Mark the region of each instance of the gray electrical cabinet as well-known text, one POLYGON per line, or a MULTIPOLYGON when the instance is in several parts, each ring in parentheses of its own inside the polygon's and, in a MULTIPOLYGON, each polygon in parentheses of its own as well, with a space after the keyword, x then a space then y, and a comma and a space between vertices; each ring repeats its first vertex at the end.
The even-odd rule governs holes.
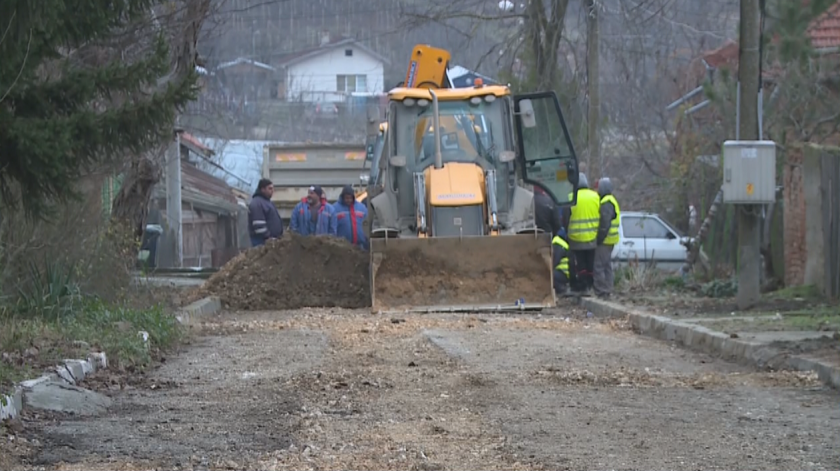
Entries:
POLYGON ((772 141, 726 141, 723 145, 723 202, 731 204, 768 204, 775 202, 776 184, 776 144, 772 141))

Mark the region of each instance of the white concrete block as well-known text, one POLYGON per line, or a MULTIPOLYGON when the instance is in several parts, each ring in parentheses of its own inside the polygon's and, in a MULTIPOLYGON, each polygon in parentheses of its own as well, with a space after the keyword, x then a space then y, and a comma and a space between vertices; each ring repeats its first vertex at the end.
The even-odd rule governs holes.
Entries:
POLYGON ((76 385, 76 380, 71 371, 64 364, 60 364, 55 367, 55 372, 63 381, 72 385, 76 385))
POLYGON ((26 380, 18 384, 25 390, 29 390, 39 385, 59 380, 60 378, 55 374, 46 374, 31 380, 26 380))
POLYGON ((19 416, 23 408, 22 401, 22 391, 19 387, 10 395, 0 395, 0 422, 9 419, 13 419, 19 416))
POLYGON ((96 369, 107 369, 108 365, 106 354, 103 352, 93 352, 88 355, 88 359, 94 367, 96 369))

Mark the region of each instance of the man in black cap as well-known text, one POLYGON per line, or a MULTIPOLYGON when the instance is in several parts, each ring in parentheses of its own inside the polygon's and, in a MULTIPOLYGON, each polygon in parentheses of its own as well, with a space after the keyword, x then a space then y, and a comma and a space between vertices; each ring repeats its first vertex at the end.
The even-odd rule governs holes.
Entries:
POLYGON ((320 186, 311 186, 306 197, 294 207, 291 217, 290 229, 295 232, 302 235, 336 235, 336 221, 334 215, 334 209, 332 205, 328 203, 323 190, 320 186))

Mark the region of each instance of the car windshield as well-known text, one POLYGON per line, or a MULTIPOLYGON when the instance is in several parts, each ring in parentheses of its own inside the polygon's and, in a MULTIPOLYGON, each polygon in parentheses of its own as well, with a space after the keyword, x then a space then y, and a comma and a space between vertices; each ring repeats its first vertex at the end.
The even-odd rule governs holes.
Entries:
MULTIPOLYGON (((506 136, 502 108, 506 104, 494 97, 468 101, 439 101, 441 148, 441 152, 444 162, 473 162, 484 161, 489 166, 497 166, 500 151, 512 150, 512 145, 506 136)), ((396 131, 396 154, 405 156, 419 170, 433 164, 435 155, 435 131, 433 123, 433 107, 430 101, 423 100, 425 107, 407 100, 412 106, 402 103, 397 103, 394 124, 396 131)))

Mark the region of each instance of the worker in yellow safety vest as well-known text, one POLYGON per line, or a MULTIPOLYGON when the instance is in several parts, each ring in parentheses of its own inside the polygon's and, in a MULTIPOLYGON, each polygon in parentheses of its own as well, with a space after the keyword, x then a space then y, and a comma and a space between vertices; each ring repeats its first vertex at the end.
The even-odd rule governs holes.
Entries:
POLYGON ((599 208, 600 218, 596 243, 594 270, 594 288, 597 296, 607 298, 611 294, 614 283, 614 279, 611 258, 614 246, 619 242, 620 212, 619 204, 612 193, 613 187, 609 178, 603 177, 598 184, 598 192, 600 196, 600 204, 599 208))
POLYGON ((552 257, 554 269, 553 286, 555 293, 560 296, 565 296, 570 293, 569 284, 570 267, 569 260, 569 245, 565 238, 562 228, 559 233, 552 238, 552 257))
POLYGON ((587 177, 584 173, 580 173, 577 194, 577 199, 575 205, 564 211, 563 221, 568 237, 569 245, 574 257, 575 263, 574 283, 572 289, 588 296, 593 289, 594 281, 593 277, 594 273, 595 250, 597 246, 597 239, 600 217, 600 196, 594 190, 590 189, 587 177))

